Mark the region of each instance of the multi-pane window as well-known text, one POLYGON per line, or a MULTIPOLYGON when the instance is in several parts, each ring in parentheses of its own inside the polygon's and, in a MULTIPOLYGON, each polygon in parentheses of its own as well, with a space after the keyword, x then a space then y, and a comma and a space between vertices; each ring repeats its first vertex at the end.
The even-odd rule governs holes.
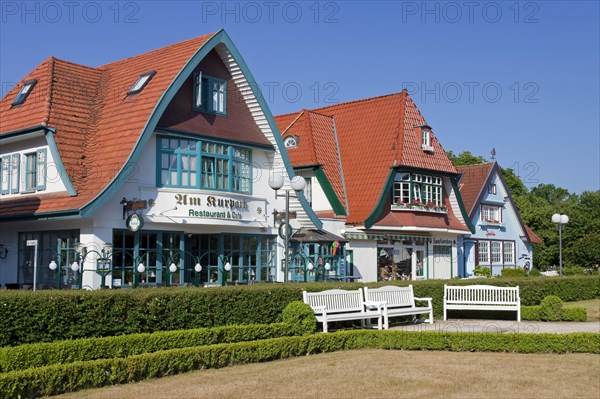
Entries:
POLYGON ((489 264, 489 241, 479 241, 478 244, 478 263, 481 264, 489 264))
POLYGON ((508 265, 515 265, 515 245, 514 241, 502 241, 478 240, 477 244, 478 258, 479 264, 508 265))
POLYGON ((495 194, 497 193, 497 189, 496 184, 492 183, 488 186, 488 193, 491 194, 495 194))
POLYGON ((481 220, 489 222, 500 223, 502 222, 502 214, 501 207, 497 206, 481 205, 481 220))
POLYGON ((430 131, 426 130, 421 130, 422 146, 425 147, 429 147, 431 144, 430 135, 430 131))
POLYGON ((25 193, 43 190, 46 188, 46 149, 40 149, 35 152, 24 154, 22 162, 21 154, 17 153, 5 155, 1 157, 0 166, 0 190, 1 194, 15 194, 21 192, 25 193))
POLYGON ((157 185, 161 186, 204 189, 247 193, 251 193, 251 149, 202 140, 183 139, 160 137, 158 154, 160 168, 157 185))
POLYGON ((201 72, 194 75, 194 109, 197 111, 206 111, 219 114, 226 114, 227 81, 202 74, 201 72))
POLYGON ((491 261, 493 264, 497 264, 502 262, 502 246, 501 242, 497 241, 492 241, 491 244, 491 261))
POLYGON ((503 263, 506 264, 514 264, 515 262, 514 249, 514 242, 510 241, 506 241, 504 242, 503 243, 503 263))
POLYGON ((36 152, 25 154, 25 190, 26 192, 41 190, 45 189, 46 173, 46 149, 41 149, 36 152))
POLYGON ((308 178, 305 178, 306 182, 306 185, 304 191, 304 195, 309 204, 312 205, 312 180, 310 177, 306 177, 308 178))
POLYGON ((428 175, 404 173, 397 173, 393 188, 393 203, 408 203, 417 202, 425 204, 431 204, 438 206, 443 205, 442 178, 428 175))

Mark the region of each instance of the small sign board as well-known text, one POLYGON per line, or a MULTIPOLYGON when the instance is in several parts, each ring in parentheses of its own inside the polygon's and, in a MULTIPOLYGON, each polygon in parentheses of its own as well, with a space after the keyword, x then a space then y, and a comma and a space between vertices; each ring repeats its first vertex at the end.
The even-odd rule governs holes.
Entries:
POLYGON ((26 245, 27 246, 36 246, 38 242, 38 240, 27 240, 26 245))

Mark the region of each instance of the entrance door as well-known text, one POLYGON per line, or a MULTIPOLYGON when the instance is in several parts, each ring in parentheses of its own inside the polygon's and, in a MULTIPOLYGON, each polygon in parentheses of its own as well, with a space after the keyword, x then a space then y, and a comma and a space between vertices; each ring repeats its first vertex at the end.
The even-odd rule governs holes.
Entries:
POLYGON ((436 279, 449 279, 453 277, 451 271, 453 266, 452 253, 452 246, 442 245, 433 245, 433 265, 431 269, 431 278, 436 279))

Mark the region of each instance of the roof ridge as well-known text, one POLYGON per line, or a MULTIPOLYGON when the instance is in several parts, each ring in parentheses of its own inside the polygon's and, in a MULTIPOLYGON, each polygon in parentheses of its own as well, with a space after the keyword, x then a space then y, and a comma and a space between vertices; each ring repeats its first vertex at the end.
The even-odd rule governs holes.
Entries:
POLYGON ((44 120, 43 118, 43 122, 47 125, 49 124, 52 104, 52 98, 54 82, 54 69, 56 58, 53 56, 49 56, 50 62, 48 67, 49 69, 49 79, 48 96, 48 100, 46 103, 46 114, 44 120))
POLYGON ((54 56, 50 56, 54 61, 58 61, 59 62, 84 68, 92 70, 98 71, 98 68, 82 64, 67 60, 59 58, 54 56))
POLYGON ((307 120, 308 124, 308 130, 310 133, 312 143, 313 151, 315 158, 316 162, 320 163, 321 161, 319 158, 315 141, 313 126, 310 116, 310 111, 308 111, 308 116, 307 120))
POLYGON ((404 141, 404 126, 406 118, 406 103, 407 95, 404 89, 400 94, 402 95, 401 100, 400 106, 401 108, 397 128, 397 140, 395 144, 396 146, 396 153, 394 158, 395 164, 394 166, 402 164, 404 157, 404 148, 405 150, 404 141), (398 157, 398 153, 400 150, 400 157, 398 157))
MULTIPOLYGON (((286 132, 293 126, 306 111, 305 109, 302 109, 290 124, 281 132, 281 136, 283 137, 285 133, 286 132)), ((291 115, 290 113, 289 115, 291 115)))
POLYGON ((135 58, 143 56, 147 56, 171 48, 175 46, 182 46, 196 40, 199 40, 206 37, 213 36, 219 31, 213 32, 203 35, 195 37, 178 42, 170 44, 141 53, 128 57, 113 61, 99 66, 98 68, 112 67, 119 64, 123 62, 129 61, 135 58))
POLYGON ((344 108, 345 107, 354 105, 358 103, 364 103, 372 101, 379 100, 386 97, 398 96, 402 94, 404 90, 401 92, 397 92, 368 98, 364 99, 359 99, 331 105, 323 107, 318 107, 310 110, 320 113, 324 110, 336 107, 344 108))

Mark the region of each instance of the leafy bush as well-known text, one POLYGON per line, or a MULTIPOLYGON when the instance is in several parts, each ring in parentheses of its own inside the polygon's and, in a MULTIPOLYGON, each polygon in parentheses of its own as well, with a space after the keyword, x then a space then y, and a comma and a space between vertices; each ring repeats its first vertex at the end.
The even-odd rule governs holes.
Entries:
POLYGON ((537 277, 541 276, 541 273, 539 269, 534 267, 535 268, 531 268, 531 269, 527 274, 528 277, 537 277))
POLYGON ((552 295, 542 299, 540 306, 522 306, 521 309, 522 319, 525 320, 548 321, 587 321, 587 313, 585 308, 563 308, 563 301, 557 296, 552 295))
POLYGON ((59 341, 48 343, 26 344, 14 347, 8 347, 0 348, 0 372, 12 371, 61 363, 123 357, 177 348, 193 347, 197 346, 248 341, 302 334, 305 330, 301 330, 298 326, 285 323, 277 323, 268 325, 241 325, 210 328, 124 335, 115 337, 93 338, 59 341))
POLYGON ((294 301, 287 305, 283 312, 283 322, 289 325, 299 328, 299 331, 305 334, 311 334, 315 332, 317 328, 317 320, 311 307, 303 302, 301 301, 294 301))
POLYGON ((474 268, 474 272, 472 273, 476 276, 483 276, 488 278, 492 276, 491 270, 490 268, 483 266, 477 265, 474 268))
POLYGON ((501 276, 504 277, 524 277, 526 276, 525 271, 524 269, 520 268, 503 268, 501 272, 501 276))
POLYGON ((543 299, 540 304, 540 315, 542 316, 542 320, 559 320, 560 318, 563 305, 563 301, 558 296, 554 295, 550 295, 543 299))
POLYGON ((585 270, 581 267, 577 266, 565 266, 563 270, 563 274, 564 276, 583 275, 585 274, 585 270))
POLYGON ((123 358, 103 359, 33 368, 0 374, 0 397, 32 397, 52 395, 96 387, 137 381, 201 369, 266 361, 304 355, 351 349, 373 348, 411 350, 492 351, 531 353, 564 353, 575 352, 600 353, 600 334, 485 334, 354 330, 325 334, 316 334, 298 337, 287 337, 256 341, 167 350, 123 358))
MULTIPOLYGON (((372 283, 344 283, 262 284, 205 289, 176 287, 166 288, 123 290, 73 291, 0 291, 0 346, 83 338, 113 336, 126 334, 201 328, 240 324, 268 324, 281 321, 284 308, 291 302, 302 300, 302 290, 319 291, 338 288, 350 290, 365 286, 378 287, 391 284, 402 286, 413 284, 415 296, 433 298, 434 317, 442 317, 444 284, 459 285, 473 285, 481 282, 470 280, 428 280, 424 281, 403 281, 372 283)), ((600 276, 570 276, 561 278, 497 278, 486 280, 486 284, 498 286, 520 286, 522 305, 538 305, 542 299, 549 295, 557 295, 564 301, 578 301, 600 297, 600 276)))

